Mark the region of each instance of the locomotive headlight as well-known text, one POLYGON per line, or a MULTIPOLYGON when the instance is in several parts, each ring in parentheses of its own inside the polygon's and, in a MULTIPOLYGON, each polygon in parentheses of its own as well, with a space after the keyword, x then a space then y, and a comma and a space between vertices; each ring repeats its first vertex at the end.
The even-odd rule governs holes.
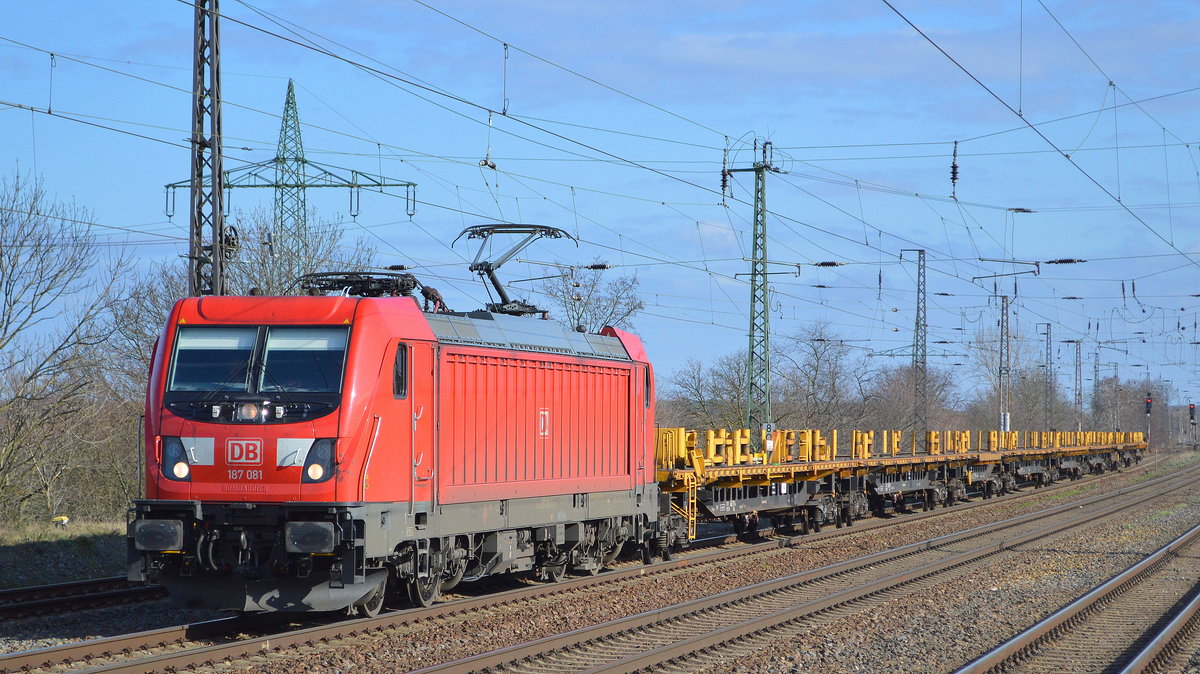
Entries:
POLYGON ((336 539, 334 526, 333 522, 287 522, 284 527, 285 548, 288 552, 299 553, 328 553, 334 550, 336 539))
POLYGON ((257 403, 243 403, 239 405, 238 404, 236 416, 238 420, 243 420, 247 421, 252 420, 257 420, 261 409, 257 403))
POLYGON ((334 440, 329 438, 315 439, 309 450, 305 462, 302 483, 317 483, 327 481, 332 475, 334 448, 334 440))
POLYGON ((164 436, 163 441, 162 468, 164 477, 171 480, 180 481, 190 481, 190 465, 181 438, 172 436, 164 436))
POLYGON ((150 520, 140 519, 130 523, 131 533, 136 549, 148 551, 182 550, 184 541, 184 528, 182 520, 150 520))

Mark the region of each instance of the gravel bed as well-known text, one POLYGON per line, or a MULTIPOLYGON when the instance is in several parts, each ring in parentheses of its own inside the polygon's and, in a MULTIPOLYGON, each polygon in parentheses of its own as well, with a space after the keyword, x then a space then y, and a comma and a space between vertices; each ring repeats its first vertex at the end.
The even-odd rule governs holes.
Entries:
POLYGON ((71 614, 65 614, 0 622, 0 653, 9 653, 61 645, 66 643, 149 630, 225 617, 228 613, 182 609, 165 600, 88 610, 71 614))
MULTIPOLYGON (((215 671, 255 671, 293 674, 298 671, 359 672, 390 672, 425 667, 698 598, 1012 517, 1018 514, 1076 500, 1147 480, 1149 471, 1137 466, 1103 483, 1087 482, 1023 503, 1008 503, 963 512, 958 517, 894 524, 862 536, 815 542, 795 548, 781 549, 702 571, 693 568, 624 583, 618 588, 589 588, 541 599, 517 602, 480 614, 434 620, 389 632, 330 643, 284 654, 271 654, 216 667, 215 671)), ((943 639, 962 640, 961 650, 981 638, 963 630, 962 620, 975 621, 974 606, 1020 621, 1030 614, 1030 606, 1013 610, 1026 600, 1058 594, 1074 596, 1094 584, 1085 579, 1102 568, 1124 568, 1137 550, 1152 550, 1150 531, 1125 530, 1128 550, 1091 555, 1072 575, 1048 574, 1051 564, 1012 560, 985 576, 988 589, 970 593, 971 582, 936 588, 922 595, 940 598, 876 613, 879 623, 863 623, 851 630, 879 631, 887 624, 900 626, 899 635, 908 641, 882 641, 911 656, 906 665, 887 666, 896 656, 859 657, 862 650, 839 631, 823 634, 816 649, 822 659, 765 661, 744 671, 759 671, 770 666, 785 672, 819 666, 835 671, 930 671, 925 651, 946 648, 943 639), (955 624, 949 634, 924 644, 925 624, 955 624), (947 612, 959 606, 969 606, 962 619, 952 619, 947 612), (838 661, 837 653, 845 653, 846 661, 838 661)), ((1200 511, 1190 504, 1154 521, 1200 521, 1200 511)), ((801 657, 789 651, 773 658, 801 657)), ((1033 559, 1051 551, 1028 553, 1033 559)), ((1195 456, 1189 455, 1179 463, 1190 462, 1195 456)), ((1047 607, 1064 603, 1048 600, 1047 607)), ((871 620, 867 615, 854 621, 871 620)))
POLYGON ((1048 547, 1036 546, 1005 554, 990 564, 910 596, 895 598, 869 613, 847 616, 817 631, 801 632, 784 641, 798 646, 784 648, 767 643, 754 657, 700 671, 743 672, 796 672, 817 670, 827 672, 950 672, 1030 626, 1161 547, 1200 522, 1200 487, 1195 487, 1163 504, 1145 506, 1078 533, 1054 539, 1048 547))

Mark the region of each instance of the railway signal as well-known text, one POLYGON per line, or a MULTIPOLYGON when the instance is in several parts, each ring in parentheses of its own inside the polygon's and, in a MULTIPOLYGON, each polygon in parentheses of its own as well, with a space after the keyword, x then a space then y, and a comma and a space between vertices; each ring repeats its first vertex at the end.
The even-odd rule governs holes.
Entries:
POLYGON ((1189 419, 1192 426, 1196 425, 1195 408, 1196 407, 1194 403, 1189 403, 1189 419))
POLYGON ((1145 412, 1147 416, 1151 416, 1152 399, 1151 395, 1148 391, 1145 401, 1145 412))

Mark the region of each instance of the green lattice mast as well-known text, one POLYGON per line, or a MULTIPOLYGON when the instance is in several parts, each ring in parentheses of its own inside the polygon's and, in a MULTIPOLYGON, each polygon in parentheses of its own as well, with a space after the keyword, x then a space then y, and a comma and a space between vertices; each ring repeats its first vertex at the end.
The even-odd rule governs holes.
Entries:
POLYGON ((305 158, 300 126, 294 91, 294 82, 289 78, 275 161, 275 181, 274 232, 277 236, 281 231, 291 236, 306 237, 306 225, 305 158))

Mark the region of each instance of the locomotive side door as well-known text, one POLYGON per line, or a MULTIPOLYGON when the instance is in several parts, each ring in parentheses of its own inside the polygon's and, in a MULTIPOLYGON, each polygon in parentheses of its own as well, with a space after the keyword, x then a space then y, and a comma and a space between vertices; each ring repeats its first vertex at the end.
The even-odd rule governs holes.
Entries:
POLYGON ((435 497, 435 475, 437 456, 435 443, 437 418, 436 409, 436 352, 434 343, 415 341, 410 343, 409 360, 409 393, 408 397, 412 459, 411 473, 412 491, 412 503, 417 504, 428 503, 431 510, 435 497))

